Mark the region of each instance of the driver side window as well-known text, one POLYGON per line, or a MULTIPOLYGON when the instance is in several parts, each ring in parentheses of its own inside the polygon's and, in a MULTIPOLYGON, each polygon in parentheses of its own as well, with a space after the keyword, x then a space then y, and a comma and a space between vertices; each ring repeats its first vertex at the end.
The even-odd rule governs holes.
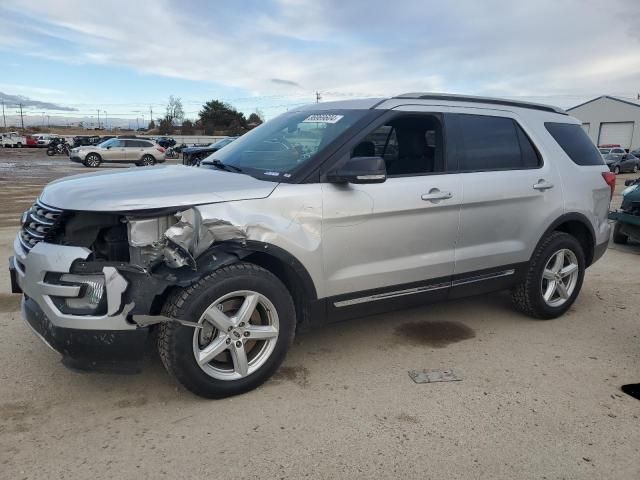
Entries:
POLYGON ((437 116, 431 114, 425 115, 414 115, 416 114, 397 117, 368 134, 351 152, 351 157, 377 156, 384 158, 388 176, 424 175, 444 171, 444 163, 442 125, 437 116))

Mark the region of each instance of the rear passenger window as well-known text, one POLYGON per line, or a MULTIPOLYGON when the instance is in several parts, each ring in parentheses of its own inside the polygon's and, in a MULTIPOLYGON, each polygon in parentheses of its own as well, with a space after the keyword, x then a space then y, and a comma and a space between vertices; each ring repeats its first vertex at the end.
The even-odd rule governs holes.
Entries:
POLYGON ((573 162, 579 165, 603 165, 604 161, 598 150, 583 130, 580 125, 548 122, 544 125, 551 135, 573 162))
POLYGON ((502 117, 460 114, 451 117, 456 117, 453 122, 454 139, 459 171, 482 171, 538 168, 541 164, 539 154, 525 133, 513 119, 502 117))

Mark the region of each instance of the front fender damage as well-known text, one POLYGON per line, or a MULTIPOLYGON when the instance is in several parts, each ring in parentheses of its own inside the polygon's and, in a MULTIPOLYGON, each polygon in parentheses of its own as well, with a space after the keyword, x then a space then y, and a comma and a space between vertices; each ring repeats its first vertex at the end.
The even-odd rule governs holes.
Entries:
MULTIPOLYGON (((130 321, 141 327, 168 321, 176 321, 184 325, 196 327, 195 323, 160 315, 160 308, 173 287, 188 287, 210 272, 239 261, 256 251, 254 246, 248 246, 248 230, 251 225, 236 225, 229 221, 217 218, 204 218, 201 210, 197 206, 174 214, 151 218, 129 216, 125 218, 129 248, 129 262, 112 262, 85 260, 75 262, 72 269, 73 273, 89 274, 99 272, 105 273, 110 290, 117 291, 118 295, 112 295, 108 307, 109 315, 126 313, 130 321), (123 278, 127 281, 118 283, 123 278)), ((264 232, 265 228, 261 224, 260 231, 264 232)))

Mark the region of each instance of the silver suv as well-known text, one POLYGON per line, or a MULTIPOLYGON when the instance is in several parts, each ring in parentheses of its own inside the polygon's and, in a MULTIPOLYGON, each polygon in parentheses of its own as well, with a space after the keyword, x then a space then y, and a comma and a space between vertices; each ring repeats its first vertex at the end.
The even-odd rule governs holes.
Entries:
POLYGON ((97 145, 91 145, 78 147, 71 150, 70 155, 70 160, 81 163, 87 167, 99 167, 101 163, 105 162, 124 163, 133 163, 139 166, 148 166, 165 161, 165 149, 151 141, 142 139, 111 138, 97 145))
POLYGON ((91 174, 61 179, 48 185, 31 209, 24 214, 11 261, 13 292, 23 292, 23 315, 36 334, 61 353, 63 363, 73 368, 114 371, 138 369, 149 333, 156 331, 158 351, 166 368, 190 391, 215 399, 251 390, 269 378, 282 362, 297 330, 314 324, 435 301, 510 289, 516 309, 536 319, 558 318, 571 307, 580 290, 586 269, 604 254, 610 234, 607 215, 615 179, 577 121, 554 107, 487 98, 415 93, 387 99, 372 99, 310 105, 288 112, 255 129, 213 155, 202 168, 174 166, 101 175, 91 174))

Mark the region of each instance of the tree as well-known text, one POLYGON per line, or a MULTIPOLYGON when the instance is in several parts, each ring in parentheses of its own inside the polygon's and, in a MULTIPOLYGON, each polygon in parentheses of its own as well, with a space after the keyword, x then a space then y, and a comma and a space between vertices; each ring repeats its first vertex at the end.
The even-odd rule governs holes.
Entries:
POLYGON ((216 100, 212 100, 203 105, 202 109, 199 113, 199 120, 204 130, 205 134, 211 134, 215 131, 226 131, 232 134, 240 134, 247 130, 247 122, 243 113, 239 112, 229 104, 216 100))
POLYGON ((181 130, 181 134, 184 135, 193 135, 194 133, 194 125, 192 121, 187 119, 182 122, 181 130))
POLYGON ((155 129, 156 127, 156 125, 153 119, 149 122, 147 130, 148 129, 149 130, 155 129))
POLYGON ((249 125, 255 126, 259 125, 264 122, 263 121, 263 120, 258 113, 251 113, 249 116, 247 121, 249 125))
POLYGON ((159 134, 161 135, 165 135, 172 134, 174 129, 173 123, 168 119, 164 118, 166 119, 161 119, 159 122, 159 134))
POLYGON ((175 97, 171 95, 169 98, 169 101, 166 108, 165 119, 173 125, 181 124, 184 118, 184 113, 181 100, 179 97, 175 97))

